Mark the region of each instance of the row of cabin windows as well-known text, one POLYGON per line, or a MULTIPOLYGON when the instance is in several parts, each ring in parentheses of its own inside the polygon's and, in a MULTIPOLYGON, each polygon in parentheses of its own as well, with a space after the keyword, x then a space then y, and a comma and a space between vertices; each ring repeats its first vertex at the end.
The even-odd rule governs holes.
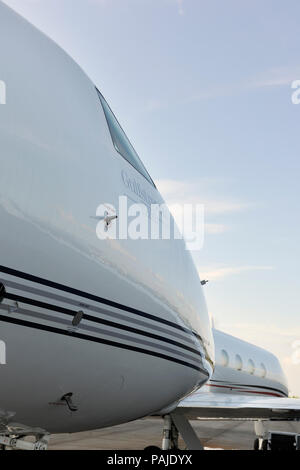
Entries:
MULTIPOLYGON (((236 354, 235 358, 234 367, 237 371, 247 371, 249 374, 254 375, 258 375, 263 378, 265 378, 267 374, 267 370, 265 365, 263 364, 265 363, 260 363, 259 367, 257 367, 252 359, 249 359, 247 363, 246 367, 244 367, 244 364, 242 359, 240 355, 236 354)), ((224 368, 229 366, 229 356, 227 352, 223 349, 221 352, 221 364, 224 368)))

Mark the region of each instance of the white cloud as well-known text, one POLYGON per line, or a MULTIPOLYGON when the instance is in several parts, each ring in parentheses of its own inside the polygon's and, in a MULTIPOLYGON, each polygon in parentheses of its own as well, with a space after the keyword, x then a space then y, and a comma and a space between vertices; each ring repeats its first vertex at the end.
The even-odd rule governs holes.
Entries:
POLYGON ((201 181, 186 181, 162 179, 156 181, 157 187, 168 205, 181 204, 204 204, 205 214, 223 214, 229 212, 236 212, 251 207, 251 205, 242 202, 231 200, 218 200, 209 198, 203 194, 207 185, 207 180, 201 181))
POLYGON ((182 231, 183 215, 183 207, 187 204, 192 204, 192 219, 185 220, 184 229, 185 234, 191 234, 195 231, 202 238, 201 246, 204 241, 205 235, 214 235, 221 234, 229 230, 228 226, 222 222, 208 220, 212 215, 215 219, 218 215, 240 211, 249 207, 252 205, 232 200, 218 200, 207 196, 210 188, 218 183, 214 180, 204 179, 194 181, 186 181, 166 179, 158 180, 156 182, 157 187, 163 197, 171 212, 180 231, 182 231), (201 219, 201 224, 195 225, 196 219, 199 221, 195 215, 200 213, 204 215, 201 219))
POLYGON ((178 10, 178 14, 182 16, 183 14, 184 16, 183 0, 177 0, 178 10))
MULTIPOLYGON (((300 66, 297 65, 293 66, 284 66, 271 68, 256 75, 257 76, 247 77, 237 82, 225 83, 220 82, 212 84, 211 86, 202 86, 200 91, 196 90, 185 95, 181 95, 181 99, 176 101, 177 104, 184 105, 201 101, 226 97, 234 96, 256 90, 283 87, 291 87, 292 82, 295 80, 300 79, 300 66)), ((172 107, 174 105, 174 101, 165 101, 162 99, 155 99, 146 106, 147 111, 151 112, 172 107)))
POLYGON ((146 110, 150 112, 155 111, 166 108, 165 103, 164 104, 161 100, 155 99, 150 99, 146 104, 146 110))
POLYGON ((108 0, 89 0, 90 3, 99 4, 97 5, 105 6, 108 2, 108 0))
POLYGON ((248 85, 249 88, 260 88, 271 87, 290 86, 293 81, 300 78, 300 66, 293 66, 291 67, 279 67, 270 69, 261 75, 253 79, 249 80, 248 85))
MULTIPOLYGON (((220 215, 244 210, 252 205, 232 200, 218 200, 207 196, 210 188, 218 183, 214 180, 204 179, 194 181, 186 181, 166 179, 157 180, 156 183, 158 189, 162 195, 172 214, 178 227, 182 227, 183 207, 186 204, 193 204, 193 217, 195 221, 197 206, 201 206, 204 210, 204 220, 200 228, 198 225, 198 233, 200 229, 204 239, 204 235, 214 235, 221 234, 229 230, 228 226, 222 222, 207 220, 212 216, 216 217, 220 215)), ((185 226, 186 233, 192 233, 193 229, 193 225, 185 226)), ((191 219, 189 222, 192 223, 191 219)))
POLYGON ((231 266, 209 267, 202 267, 198 268, 199 276, 200 274, 201 279, 207 279, 212 281, 219 280, 223 279, 229 276, 238 275, 245 272, 254 271, 260 271, 271 270, 275 269, 271 266, 256 266, 246 265, 244 266, 231 266))
POLYGON ((220 234, 225 232, 229 229, 228 228, 227 226, 223 224, 209 223, 205 223, 205 233, 210 234, 220 234))

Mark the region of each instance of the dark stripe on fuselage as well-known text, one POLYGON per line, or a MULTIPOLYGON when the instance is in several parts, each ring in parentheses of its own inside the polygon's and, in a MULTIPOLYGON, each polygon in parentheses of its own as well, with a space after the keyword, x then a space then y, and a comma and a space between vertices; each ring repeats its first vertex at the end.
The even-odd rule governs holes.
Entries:
POLYGON ((171 327, 185 332, 196 337, 202 342, 202 339, 197 333, 190 330, 170 321, 142 311, 128 306, 126 306, 110 300, 67 286, 45 279, 26 273, 3 266, 0 266, 0 272, 23 279, 49 287, 91 300, 101 304, 107 305, 111 307, 153 320, 154 321, 167 325, 171 327))
MULTIPOLYGON (((105 319, 92 316, 88 314, 84 313, 83 319, 91 322, 108 326, 117 329, 126 331, 143 336, 155 339, 176 346, 181 349, 183 349, 201 357, 201 355, 199 351, 184 344, 162 336, 142 330, 118 323, 113 322, 105 319)), ((71 317, 74 318, 78 312, 62 307, 58 306, 21 296, 9 293, 6 292, 3 296, 4 298, 12 300, 51 311, 58 312, 71 317)), ((55 321, 55 318, 52 319, 55 321)))
POLYGON ((41 289, 38 287, 16 282, 6 279, 5 280, 5 289, 11 289, 21 291, 23 296, 25 292, 28 295, 35 295, 41 298, 45 301, 49 302, 49 300, 69 305, 73 308, 95 313, 95 314, 107 317, 111 320, 119 322, 124 322, 134 325, 134 327, 140 327, 144 330, 150 329, 157 334, 171 335, 174 339, 184 341, 194 346, 194 336, 182 331, 171 329, 164 325, 135 316, 130 316, 122 311, 117 311, 108 307, 81 300, 82 299, 63 295, 49 289, 41 289))
POLYGON ((91 342, 103 344, 114 347, 118 348, 132 351, 156 357, 188 367, 202 373, 207 377, 209 376, 208 372, 204 369, 195 365, 179 359, 174 357, 168 356, 164 354, 153 351, 148 350, 138 347, 101 338, 91 336, 75 332, 68 331, 42 324, 39 324, 34 322, 30 322, 23 320, 0 315, 0 321, 7 323, 34 329, 52 333, 66 336, 71 338, 75 338, 91 342))
POLYGON ((3 315, 7 315, 8 309, 13 308, 13 312, 9 311, 9 316, 11 315, 15 318, 22 318, 26 320, 44 324, 50 324, 50 326, 59 327, 71 332, 79 332, 85 334, 106 338, 121 342, 132 344, 136 346, 145 347, 148 349, 161 352, 165 354, 170 354, 181 359, 194 363, 203 367, 203 361, 199 361, 199 357, 193 356, 190 353, 177 349, 173 346, 162 343, 158 343, 153 340, 135 335, 128 334, 119 330, 109 329, 100 325, 90 325, 82 321, 79 327, 70 326, 70 322, 69 318, 63 318, 42 312, 41 310, 35 311, 32 309, 29 310, 19 305, 14 308, 4 304, 0 304, 0 309, 3 313, 3 315))
POLYGON ((211 379, 210 381, 211 383, 222 384, 229 388, 240 387, 257 388, 263 390, 268 390, 284 395, 284 397, 288 397, 288 394, 279 389, 267 386, 257 385, 251 384, 247 384, 231 383, 227 381, 215 380, 211 379))

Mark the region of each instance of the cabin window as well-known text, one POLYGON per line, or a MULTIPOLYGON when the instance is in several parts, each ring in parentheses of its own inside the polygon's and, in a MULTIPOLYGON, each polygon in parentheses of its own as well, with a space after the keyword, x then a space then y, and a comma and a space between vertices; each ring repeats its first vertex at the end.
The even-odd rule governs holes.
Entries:
POLYGON ((265 363, 261 363, 260 368, 261 366, 261 377, 264 378, 265 378, 267 374, 267 370, 265 365, 263 364, 265 363))
POLYGON ((221 352, 221 365, 224 367, 228 367, 229 363, 229 356, 227 352, 223 349, 221 352))
POLYGON ((155 186, 151 178, 140 159, 126 135, 116 118, 108 104, 97 88, 97 92, 101 102, 108 126, 111 136, 113 144, 117 152, 124 158, 142 175, 154 186, 155 186))
POLYGON ((235 358, 235 366, 236 370, 241 371, 242 371, 243 367, 243 362, 241 357, 238 353, 235 358))
POLYGON ((248 372, 252 375, 254 375, 255 371, 255 365, 253 360, 251 359, 249 359, 248 364, 248 372))

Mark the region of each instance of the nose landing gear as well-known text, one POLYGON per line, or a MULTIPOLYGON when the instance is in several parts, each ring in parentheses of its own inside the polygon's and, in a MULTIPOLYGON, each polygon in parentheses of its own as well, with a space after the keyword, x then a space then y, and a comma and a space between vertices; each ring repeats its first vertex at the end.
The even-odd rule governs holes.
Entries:
POLYGON ((162 450, 165 450, 178 449, 178 440, 179 434, 177 429, 170 415, 166 415, 164 418, 163 437, 162 446, 162 450))
POLYGON ((174 412, 164 416, 163 435, 162 446, 162 450, 179 450, 178 441, 180 434, 186 445, 188 450, 204 450, 200 440, 186 417, 179 413, 174 412))

